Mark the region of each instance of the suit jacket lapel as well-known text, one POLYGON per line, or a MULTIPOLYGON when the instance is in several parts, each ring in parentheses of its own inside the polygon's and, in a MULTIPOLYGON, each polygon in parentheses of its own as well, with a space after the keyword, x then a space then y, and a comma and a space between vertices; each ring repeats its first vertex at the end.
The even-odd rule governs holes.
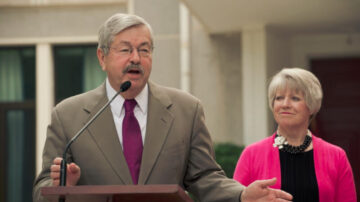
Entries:
MULTIPOLYGON (((131 176, 119 141, 110 107, 109 105, 103 112, 87 129, 96 143, 100 151, 103 153, 104 157, 111 166, 120 179, 124 184, 132 184, 131 176)), ((89 119, 95 115, 106 103, 108 100, 106 94, 105 85, 103 85, 97 89, 99 89, 99 93, 97 97, 91 99, 96 101, 101 100, 97 103, 90 103, 83 109, 89 112, 89 119)))
POLYGON ((138 184, 145 184, 148 178, 155 163, 165 141, 172 124, 174 118, 168 109, 172 105, 170 98, 165 94, 161 91, 159 91, 159 87, 149 81, 149 94, 148 111, 146 135, 144 144, 142 160, 138 184))

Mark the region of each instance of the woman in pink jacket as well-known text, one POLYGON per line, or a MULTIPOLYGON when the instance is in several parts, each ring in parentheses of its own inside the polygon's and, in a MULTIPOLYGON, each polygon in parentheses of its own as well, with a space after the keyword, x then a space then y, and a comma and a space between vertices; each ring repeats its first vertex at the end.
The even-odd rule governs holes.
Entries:
POLYGON ((276 183, 272 188, 281 189, 293 195, 293 201, 309 202, 313 201, 328 202, 357 202, 354 180, 352 170, 344 150, 317 137, 308 130, 309 123, 319 110, 321 106, 322 96, 322 89, 319 81, 311 72, 297 68, 285 68, 274 76, 269 86, 268 94, 269 104, 278 125, 277 131, 271 136, 249 146, 244 150, 237 164, 233 178, 246 186, 256 180, 266 179, 274 177, 278 179, 276 183))

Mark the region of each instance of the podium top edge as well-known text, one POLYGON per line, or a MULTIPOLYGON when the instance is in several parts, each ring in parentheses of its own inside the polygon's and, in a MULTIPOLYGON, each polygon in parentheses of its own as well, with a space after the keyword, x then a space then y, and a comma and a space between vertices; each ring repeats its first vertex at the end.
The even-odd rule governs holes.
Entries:
POLYGON ((168 185, 91 185, 69 186, 57 186, 45 187, 41 188, 41 193, 44 195, 62 194, 66 195, 71 194, 115 194, 130 193, 139 194, 144 193, 142 194, 151 193, 170 193, 185 192, 179 185, 173 184, 168 185))

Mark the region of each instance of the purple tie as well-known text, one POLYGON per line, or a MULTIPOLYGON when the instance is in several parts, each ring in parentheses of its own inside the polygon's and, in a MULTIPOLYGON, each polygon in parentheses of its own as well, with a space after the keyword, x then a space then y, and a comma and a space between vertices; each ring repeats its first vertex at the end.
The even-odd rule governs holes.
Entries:
POLYGON ((134 184, 138 184, 138 180, 141 162, 143 148, 141 132, 139 124, 134 114, 134 109, 137 103, 134 99, 129 100, 125 100, 124 104, 125 112, 125 116, 123 122, 122 128, 123 142, 123 150, 132 178, 134 184))

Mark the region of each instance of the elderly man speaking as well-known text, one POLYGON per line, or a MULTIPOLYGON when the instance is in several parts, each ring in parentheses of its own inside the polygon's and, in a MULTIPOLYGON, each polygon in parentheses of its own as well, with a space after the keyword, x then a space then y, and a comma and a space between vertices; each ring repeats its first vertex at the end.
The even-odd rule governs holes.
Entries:
POLYGON ((86 122, 120 90, 120 85, 127 81, 131 81, 131 88, 117 96, 110 105, 84 132, 70 148, 67 160, 72 161, 67 167, 66 185, 90 185, 177 184, 191 193, 201 201, 284 201, 293 199, 291 195, 280 190, 267 188, 276 182, 276 179, 257 181, 247 187, 225 176, 223 171, 215 161, 210 135, 205 125, 203 109, 198 99, 182 91, 158 85, 149 80, 152 67, 152 56, 154 44, 152 30, 149 24, 142 18, 134 15, 122 14, 114 14, 100 27, 97 54, 101 67, 108 74, 104 84, 93 90, 67 99, 57 105, 52 112, 52 121, 48 128, 46 141, 43 154, 43 170, 35 181, 33 198, 35 202, 44 200, 40 194, 40 188, 46 186, 59 186, 61 156, 67 143, 86 122))

